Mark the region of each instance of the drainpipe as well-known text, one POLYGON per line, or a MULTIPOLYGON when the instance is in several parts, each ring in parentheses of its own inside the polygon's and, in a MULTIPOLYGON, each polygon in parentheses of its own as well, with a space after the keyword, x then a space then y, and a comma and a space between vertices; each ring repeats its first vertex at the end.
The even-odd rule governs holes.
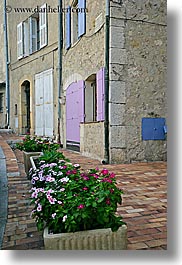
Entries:
POLYGON ((62 18, 62 0, 58 0, 59 11, 58 16, 58 142, 61 143, 60 129, 61 113, 61 106, 60 104, 61 94, 62 86, 61 88, 62 82, 62 57, 63 39, 63 35, 62 18))
POLYGON ((9 82, 9 64, 8 47, 8 42, 7 25, 7 21, 6 4, 6 0, 4 0, 3 16, 4 22, 4 44, 5 52, 6 70, 6 128, 10 129, 9 128, 10 120, 10 99, 9 82))
POLYGON ((110 36, 109 32, 110 14, 110 0, 106 0, 106 15, 105 19, 106 19, 105 38, 105 159, 103 162, 104 164, 108 164, 110 160, 109 157, 109 42, 110 36))

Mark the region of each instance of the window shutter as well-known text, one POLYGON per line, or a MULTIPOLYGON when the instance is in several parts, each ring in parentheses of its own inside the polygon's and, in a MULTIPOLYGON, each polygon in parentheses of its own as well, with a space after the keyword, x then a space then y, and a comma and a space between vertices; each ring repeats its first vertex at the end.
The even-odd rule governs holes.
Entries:
POLYGON ((35 135, 39 136, 43 136, 44 134, 44 109, 43 98, 44 94, 43 85, 43 77, 42 73, 35 75, 35 135))
POLYGON ((46 10, 47 4, 44 4, 44 5, 40 7, 41 11, 39 14, 39 22, 40 38, 40 48, 41 48, 47 45, 47 12, 46 10))
POLYGON ((30 17, 29 20, 29 27, 30 31, 29 29, 30 35, 30 54, 31 54, 36 51, 37 51, 38 47, 37 46, 37 19, 33 17, 30 17))
POLYGON ((44 131, 45 136, 53 136, 53 126, 54 128, 53 119, 54 121, 53 116, 53 71, 54 70, 50 69, 44 72, 44 97, 43 95, 44 101, 44 131))
POLYGON ((23 56, 23 22, 22 22, 18 24, 17 27, 17 55, 18 59, 21 59, 23 56))
POLYGON ((24 21, 26 22, 23 22, 24 40, 23 44, 24 48, 24 56, 28 56, 29 54, 29 28, 28 21, 24 21))
POLYGON ((86 0, 78 0, 78 11, 79 9, 78 16, 78 37, 80 37, 86 33, 86 0))
POLYGON ((79 118, 80 122, 84 122, 85 120, 85 111, 84 100, 85 84, 83 80, 80 81, 79 80, 77 84, 78 88, 78 100, 79 114, 79 118))
POLYGON ((97 74, 97 121, 104 121, 105 117, 105 103, 104 99, 105 91, 105 87, 104 68, 101 68, 97 74))
POLYGON ((69 49, 71 45, 71 6, 68 6, 68 9, 66 15, 66 49, 69 49))

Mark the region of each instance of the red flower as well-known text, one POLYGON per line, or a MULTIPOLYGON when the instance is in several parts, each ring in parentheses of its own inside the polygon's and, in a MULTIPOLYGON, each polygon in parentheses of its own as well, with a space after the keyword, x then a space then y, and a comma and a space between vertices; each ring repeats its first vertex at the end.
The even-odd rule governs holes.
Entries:
POLYGON ((106 169, 104 169, 100 172, 104 175, 106 175, 110 172, 106 169))
POLYGON ((106 200, 106 204, 109 205, 110 205, 110 199, 108 197, 106 200))
POLYGON ((79 209, 83 209, 85 206, 82 204, 81 204, 77 207, 79 209))
POLYGON ((110 193, 114 193, 114 189, 110 189, 110 193))
POLYGON ((109 177, 111 178, 115 178, 115 174, 113 173, 111 173, 109 177))

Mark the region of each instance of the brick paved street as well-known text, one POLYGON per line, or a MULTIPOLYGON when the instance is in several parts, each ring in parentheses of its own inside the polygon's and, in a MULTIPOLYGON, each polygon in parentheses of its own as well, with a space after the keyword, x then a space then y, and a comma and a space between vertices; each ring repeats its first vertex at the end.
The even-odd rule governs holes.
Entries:
MULTIPOLYGON (((63 150, 64 155, 70 159, 74 163, 79 163, 84 169, 92 168, 97 166, 101 169, 106 168, 116 173, 118 185, 124 192, 123 201, 123 205, 118 208, 118 213, 122 215, 124 220, 128 226, 128 250, 162 250, 167 249, 167 176, 167 165, 165 162, 141 163, 114 165, 103 165, 98 161, 84 157, 74 152, 63 150)), ((30 183, 27 179, 24 170, 22 151, 17 150, 13 151, 6 141, 20 139, 20 137, 13 134, 4 133, 0 133, 0 145, 6 158, 6 162, 8 182, 8 218, 6 226, 2 249, 44 249, 43 244, 42 233, 38 232, 34 221, 30 218, 31 207, 28 199, 29 195, 30 183)))

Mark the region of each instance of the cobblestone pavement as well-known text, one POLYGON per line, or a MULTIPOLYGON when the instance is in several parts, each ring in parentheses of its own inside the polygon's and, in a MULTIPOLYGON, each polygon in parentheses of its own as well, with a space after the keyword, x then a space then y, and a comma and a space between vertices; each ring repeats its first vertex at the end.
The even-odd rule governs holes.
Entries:
MULTIPOLYGON (((163 162, 140 163, 113 165, 102 165, 99 161, 84 157, 77 153, 66 150, 60 150, 74 163, 79 163, 85 170, 93 167, 106 168, 115 173, 116 173, 118 186, 124 191, 122 206, 118 207, 118 213, 121 214, 128 227, 128 250, 167 250, 167 164, 163 162)), ((28 249, 35 249, 40 250, 44 249, 43 244, 42 233, 38 232, 34 221, 30 218, 31 207, 28 200, 29 196, 30 183, 27 179, 24 170, 22 151, 17 150, 13 151, 6 141, 11 139, 15 140, 21 138, 13 134, 0 133, 0 145, 6 158, 6 162, 9 194, 8 201, 8 218, 4 236, 2 249, 10 249, 14 250, 19 249, 23 250, 28 249)))

